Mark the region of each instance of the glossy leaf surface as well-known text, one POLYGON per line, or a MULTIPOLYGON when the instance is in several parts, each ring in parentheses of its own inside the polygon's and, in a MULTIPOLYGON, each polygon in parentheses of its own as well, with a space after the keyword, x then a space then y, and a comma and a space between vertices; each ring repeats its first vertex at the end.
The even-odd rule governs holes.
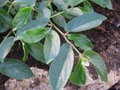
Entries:
POLYGON ((24 33, 19 34, 17 38, 24 41, 28 43, 35 43, 43 39, 47 33, 49 31, 43 28, 36 28, 38 29, 33 29, 26 31, 22 32, 24 33))
POLYGON ((43 45, 40 43, 36 43, 32 44, 27 44, 27 45, 29 49, 30 54, 37 60, 40 61, 42 61, 44 64, 45 62, 43 49, 43 45))
POLYGON ((85 13, 95 12, 94 11, 94 10, 92 6, 89 1, 85 1, 83 2, 84 6, 84 7, 79 8, 85 13))
POLYGON ((1 22, 0 25, 0 33, 3 33, 9 30, 10 27, 7 25, 1 22))
POLYGON ((42 17, 47 18, 49 19, 51 17, 51 13, 49 9, 48 8, 44 8, 38 11, 39 12, 37 18, 44 18, 42 17))
POLYGON ((14 18, 12 22, 12 26, 13 30, 15 30, 21 27, 25 24, 26 24, 27 21, 30 15, 32 8, 30 7, 26 7, 21 9, 20 10, 14 18))
POLYGON ((32 72, 28 66, 20 61, 13 59, 5 59, 5 62, 1 64, 0 62, 0 72, 5 75, 12 78, 19 80, 27 79, 30 78, 34 77, 34 76, 32 72))
POLYGON ((112 9, 112 5, 111 0, 90 0, 97 4, 101 6, 102 7, 110 9, 112 9))
POLYGON ((46 18, 39 18, 41 19, 34 20, 26 24, 17 31, 17 35, 18 35, 24 32, 32 29, 36 29, 41 28, 47 25, 49 20, 46 18))
POLYGON ((53 61, 50 67, 49 76, 50 83, 52 88, 52 90, 60 90, 64 87, 68 80, 72 70, 74 58, 74 54, 72 49, 70 45, 67 43, 63 45, 62 46, 58 55, 53 61))
POLYGON ((61 15, 54 17, 53 20, 55 23, 56 24, 61 27, 65 27, 66 23, 66 22, 65 18, 61 15))
POLYGON ((45 0, 40 2, 39 1, 37 9, 41 10, 47 7, 47 6, 49 2, 49 0, 45 0))
POLYGON ((30 6, 31 6, 35 5, 36 1, 37 0, 14 0, 13 3, 13 4, 20 5, 23 7, 30 6))
POLYGON ((75 8, 71 8, 64 11, 63 12, 65 13, 62 14, 65 18, 70 19, 72 19, 83 14, 83 11, 76 7, 75 8))
POLYGON ((75 45, 84 50, 90 50, 94 47, 93 46, 90 40, 85 36, 81 34, 69 34, 68 37, 69 39, 74 41, 75 45))
POLYGON ((58 54, 60 47, 60 37, 59 36, 55 31, 51 30, 50 33, 47 34, 45 39, 44 48, 44 54, 46 63, 50 63, 58 54))
POLYGON ((9 37, 4 40, 3 41, 0 45, 0 59, 1 61, 0 62, 4 62, 5 57, 7 56, 11 49, 14 44, 14 37, 10 36, 12 37, 9 37))
POLYGON ((85 51, 84 54, 85 55, 88 57, 89 57, 89 59, 92 64, 96 70, 99 75, 100 75, 101 79, 102 80, 107 82, 108 81, 107 72, 106 66, 104 61, 101 57, 100 55, 93 51, 87 50, 89 51, 85 51))
POLYGON ((86 73, 83 65, 82 64, 82 59, 78 60, 78 62, 75 68, 71 74, 69 79, 71 83, 78 85, 78 86, 83 85, 85 84, 86 80, 86 73))
POLYGON ((98 26, 105 20, 106 20, 106 17, 102 15, 95 13, 86 13, 88 14, 84 14, 77 17, 73 19, 66 24, 66 28, 65 28, 67 32, 78 32, 88 30, 98 26))
POLYGON ((66 10, 68 6, 63 0, 52 0, 52 1, 56 6, 57 7, 62 10, 66 10))
POLYGON ((73 7, 83 2, 84 1, 86 0, 63 0, 64 2, 73 7))
POLYGON ((11 22, 12 20, 10 16, 4 9, 0 8, 0 18, 1 22, 5 24, 5 26, 10 27, 11 27, 11 22))

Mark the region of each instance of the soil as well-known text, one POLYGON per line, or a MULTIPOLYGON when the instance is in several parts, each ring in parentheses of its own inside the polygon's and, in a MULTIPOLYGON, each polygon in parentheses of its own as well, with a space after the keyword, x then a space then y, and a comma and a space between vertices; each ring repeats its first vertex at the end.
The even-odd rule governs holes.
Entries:
MULTIPOLYGON (((120 0, 112 0, 113 5, 114 9, 115 10, 110 10, 102 8, 94 4, 93 5, 94 8, 96 12, 97 12, 104 15, 108 18, 106 21, 104 21, 102 25, 96 28, 92 29, 91 30, 82 32, 85 35, 91 40, 94 45, 94 50, 100 54, 104 59, 107 65, 108 72, 110 70, 116 70, 120 69, 120 0)), ((20 42, 16 42, 15 46, 12 49, 8 57, 13 58, 15 58, 21 60, 22 56, 23 56, 23 52, 21 47, 21 43, 20 42)), ((27 65, 36 67, 47 70, 49 69, 49 66, 46 65, 42 63, 37 61, 33 58, 30 55, 26 63, 27 65)), ((9 79, 9 78, 1 74, 0 75, 0 90, 4 90, 4 85, 5 81, 9 79)), ((112 87, 110 88, 113 88, 109 90, 118 90, 116 89, 116 85, 120 88, 119 81, 118 84, 117 84, 112 87)), ((91 73, 96 73, 92 67, 93 66, 88 67, 91 69, 90 72, 91 73)), ((0 34, 0 41, 3 39, 1 38, 7 34, 7 33, 3 34, 0 34)), ((77 86, 70 84, 68 84, 76 88, 75 90, 77 90, 77 86)), ((97 74, 96 74, 92 76, 95 78, 97 78, 97 74)))
MULTIPOLYGON (((83 32, 83 34, 84 34, 91 40, 94 45, 94 50, 100 54, 104 59, 107 65, 108 70, 116 70, 120 69, 120 60, 119 62, 120 58, 120 1, 118 0, 112 0, 113 5, 114 9, 115 10, 110 10, 99 7, 93 4, 93 5, 95 8, 96 6, 95 11, 107 17, 107 20, 103 22, 104 23, 100 26, 88 31, 83 32)), ((96 72, 92 72, 95 70, 91 70, 91 73, 95 73, 96 72)), ((95 78, 97 78, 97 76, 92 76, 95 78)))

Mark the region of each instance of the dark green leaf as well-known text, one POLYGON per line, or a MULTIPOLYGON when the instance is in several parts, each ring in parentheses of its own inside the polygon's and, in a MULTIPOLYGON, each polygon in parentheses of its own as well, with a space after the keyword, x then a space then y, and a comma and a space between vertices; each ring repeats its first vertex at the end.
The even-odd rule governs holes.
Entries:
POLYGON ((73 7, 85 1, 86 0, 63 0, 65 3, 73 7))
POLYGON ((58 34, 54 31, 52 31, 54 30, 50 31, 50 33, 48 33, 45 39, 44 47, 44 51, 45 61, 47 64, 51 62, 58 54, 60 47, 60 38, 58 34))
POLYGON ((106 17, 100 14, 94 13, 86 13, 88 14, 84 14, 73 19, 66 24, 66 26, 65 30, 68 32, 77 32, 84 31, 90 29, 91 29, 98 26, 105 20, 106 20, 106 17))
POLYGON ((77 8, 66 9, 68 10, 63 11, 63 13, 64 11, 63 16, 68 19, 72 19, 83 14, 82 10, 80 10, 80 9, 76 7, 77 8))
POLYGON ((43 39, 48 32, 49 30, 44 29, 46 28, 36 28, 38 29, 33 29, 26 31, 25 31, 22 33, 18 35, 17 39, 23 40, 24 41, 28 43, 34 43, 38 42, 43 39))
POLYGON ((8 0, 0 0, 0 7, 4 6, 5 5, 10 1, 8 0))
POLYGON ((101 6, 102 7, 110 9, 112 9, 112 5, 111 0, 90 0, 97 4, 101 6))
POLYGON ((26 24, 27 21, 29 17, 32 10, 32 8, 30 7, 26 7, 21 9, 20 10, 15 17, 12 22, 12 26, 13 30, 16 30, 21 27, 25 24, 26 24))
POLYGON ((75 68, 71 74, 69 79, 71 83, 78 85, 78 86, 83 85, 85 84, 86 80, 86 73, 84 68, 82 64, 82 59, 80 59, 77 64, 75 68))
POLYGON ((0 8, 0 21, 6 25, 4 26, 11 27, 11 22, 12 20, 9 14, 7 14, 7 13, 4 9, 0 8))
POLYGON ((31 6, 35 5, 36 1, 37 0, 14 0, 13 3, 13 4, 18 5, 18 4, 22 6, 21 7, 31 6))
POLYGON ((85 36, 81 34, 69 34, 68 37, 69 39, 74 41, 75 45, 84 50, 90 50, 94 47, 93 46, 90 40, 85 36))
POLYGON ((58 55, 53 61, 50 68, 49 74, 49 78, 52 89, 53 90, 60 90, 64 87, 68 80, 72 70, 74 58, 74 54, 72 49, 70 45, 67 43, 63 45, 62 46, 58 55))
POLYGON ((65 18, 61 15, 54 17, 53 20, 57 25, 61 27, 65 27, 66 23, 66 22, 65 18))
POLYGON ((9 37, 3 40, 3 41, 0 45, 0 61, 1 59, 0 63, 1 61, 3 63, 6 56, 7 56, 11 49, 14 44, 14 37, 10 36, 12 37, 9 37))
POLYGON ((52 0, 52 1, 56 6, 57 7, 62 10, 66 10, 68 6, 65 2, 62 1, 64 0, 52 0))
POLYGON ((34 77, 33 73, 32 72, 29 67, 25 64, 17 60, 13 59, 5 59, 5 62, 1 64, 0 65, 0 72, 7 76, 15 79, 20 80, 26 79, 34 77))
POLYGON ((101 57, 100 55, 93 51, 87 50, 89 51, 85 51, 84 54, 85 55, 88 57, 89 57, 90 62, 91 62, 99 75, 100 75, 101 79, 102 80, 107 82, 108 81, 107 72, 106 66, 104 61, 101 57))
POLYGON ((23 31, 27 31, 33 29, 41 28, 47 25, 49 20, 46 18, 41 18, 36 20, 35 20, 28 23, 18 30, 17 35, 20 35, 18 34, 25 32, 23 31))
POLYGON ((27 45, 29 49, 30 54, 37 60, 40 61, 42 61, 44 64, 45 62, 43 49, 43 45, 40 43, 37 43, 33 44, 27 44, 27 45))
POLYGON ((22 59, 23 62, 27 62, 26 61, 28 57, 28 53, 29 54, 27 45, 23 42, 22 41, 23 52, 24 50, 24 55, 22 59))
POLYGON ((18 10, 17 11, 15 6, 15 8, 11 8, 13 7, 13 5, 12 3, 9 7, 9 10, 6 12, 11 14, 11 16, 17 15, 15 14, 19 11, 18 10))

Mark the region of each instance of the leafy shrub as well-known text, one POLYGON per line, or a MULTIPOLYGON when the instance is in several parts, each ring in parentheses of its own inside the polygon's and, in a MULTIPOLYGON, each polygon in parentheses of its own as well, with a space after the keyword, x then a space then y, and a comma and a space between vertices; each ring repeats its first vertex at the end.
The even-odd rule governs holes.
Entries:
MULTIPOLYGON (((34 77, 33 73, 32 72, 27 65, 23 64, 27 60, 29 52, 36 60, 37 60, 47 64, 51 64, 49 72, 49 78, 52 90, 60 90, 64 87, 68 80, 72 83, 78 85, 84 85, 86 82, 86 74, 85 67, 89 65, 90 62, 93 65, 96 70, 96 71, 101 78, 101 80, 106 81, 108 80, 107 75, 107 71, 106 66, 103 60, 100 56, 99 54, 92 50, 93 46, 90 40, 85 36, 81 34, 75 34, 71 32, 79 32, 91 29, 98 26, 105 20, 106 20, 106 17, 100 14, 94 12, 94 10, 92 6, 88 0, 45 0, 36 3, 36 0, 4 0, 0 0, 0 33, 3 33, 7 31, 9 32, 0 45, 0 72, 9 77, 14 78, 20 80, 28 78, 34 77), (6 57, 10 51, 15 42, 19 40, 22 44, 24 53, 24 55, 21 62, 15 59, 11 59, 7 58, 6 57), (73 71, 72 72, 74 60, 74 52, 75 52, 79 55, 79 59, 77 64, 73 71), (60 35, 65 39, 66 43, 61 46, 61 40, 60 35), (80 3, 83 3, 83 7, 79 6, 80 3), (83 53, 78 50, 78 48, 82 49, 83 53), (44 38, 44 44, 39 41, 43 40, 44 38), (14 36, 10 36, 13 35, 14 33, 14 36), (73 41, 74 43, 70 42, 73 41)), ((90 0, 93 2, 105 8, 112 9, 111 1, 109 0, 90 0)))

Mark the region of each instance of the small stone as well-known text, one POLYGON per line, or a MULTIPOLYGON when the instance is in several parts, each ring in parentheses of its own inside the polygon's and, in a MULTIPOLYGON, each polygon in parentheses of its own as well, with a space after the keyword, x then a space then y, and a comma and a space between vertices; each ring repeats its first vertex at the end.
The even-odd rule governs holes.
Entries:
POLYGON ((107 48, 106 52, 107 50, 107 53, 111 54, 115 54, 115 49, 117 48, 113 45, 111 45, 107 48))

